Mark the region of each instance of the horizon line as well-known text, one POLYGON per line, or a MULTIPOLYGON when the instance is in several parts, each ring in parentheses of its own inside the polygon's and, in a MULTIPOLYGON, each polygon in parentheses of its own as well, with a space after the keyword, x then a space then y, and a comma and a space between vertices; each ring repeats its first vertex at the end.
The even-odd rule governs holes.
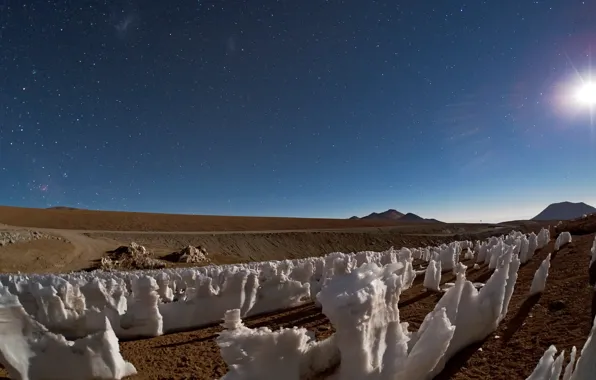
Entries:
MULTIPOLYGON (((348 220, 355 216, 358 218, 353 220, 374 220, 372 219, 363 219, 367 216, 361 217, 354 215, 348 217, 318 216, 303 216, 281 215, 244 215, 221 213, 223 214, 205 214, 187 211, 170 212, 146 210, 112 209, 92 208, 81 206, 58 206, 38 207, 7 205, 0 205, 0 207, 5 207, 35 210, 59 210, 72 211, 76 210, 98 212, 136 213, 147 214, 172 215, 194 216, 217 217, 255 218, 272 218, 295 219, 315 219, 348 220)), ((532 218, 516 218, 500 220, 492 219, 463 219, 455 221, 453 220, 448 221, 437 218, 421 218, 424 220, 435 220, 439 223, 452 224, 496 224, 517 221, 532 221, 532 218)), ((399 222, 399 219, 376 219, 379 221, 392 222, 399 222)), ((377 214, 392 210, 400 212, 391 208, 381 212, 376 212, 377 214)), ((421 217, 415 213, 410 212, 406 213, 401 213, 404 215, 411 214, 421 217)), ((416 223, 416 221, 408 221, 412 223, 416 223)))

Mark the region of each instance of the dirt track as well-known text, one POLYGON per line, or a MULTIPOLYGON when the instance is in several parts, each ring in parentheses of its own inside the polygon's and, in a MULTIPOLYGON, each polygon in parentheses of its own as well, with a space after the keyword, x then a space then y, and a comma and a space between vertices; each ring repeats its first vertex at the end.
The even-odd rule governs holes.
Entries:
POLYGON ((366 233, 360 232, 287 232, 218 234, 134 233, 125 232, 81 233, 76 231, 43 229, 44 233, 61 237, 67 241, 56 242, 45 240, 12 244, 0 248, 0 272, 64 272, 90 268, 108 251, 133 241, 143 245, 151 251, 156 258, 162 258, 189 245, 206 247, 210 263, 223 264, 280 259, 290 259, 317 256, 336 251, 386 250, 392 246, 400 248, 404 246, 413 247, 435 244, 452 240, 450 236, 417 235, 413 236, 380 231, 366 233))
POLYGON ((213 216, 176 215, 78 210, 44 210, 0 206, 0 230, 31 228, 67 240, 62 244, 31 242, 0 247, 0 272, 60 272, 87 269, 95 266, 105 252, 134 241, 146 246, 158 258, 163 257, 188 245, 207 247, 210 262, 216 264, 316 256, 336 251, 386 250, 390 247, 414 247, 454 240, 454 234, 460 234, 460 238, 478 238, 497 232, 508 232, 511 228, 526 229, 536 229, 540 226, 534 223, 527 226, 520 224, 498 228, 485 224, 401 223, 382 221, 327 219, 223 217, 213 216))
MULTIPOLYGON (((208 253, 209 263, 224 264, 283 259, 291 259, 318 256, 336 251, 347 252, 370 250, 385 250, 393 246, 397 248, 436 245, 454 240, 453 234, 434 234, 425 232, 421 233, 407 234, 396 232, 395 228, 385 229, 375 228, 361 233, 359 229, 336 232, 321 231, 289 232, 214 233, 138 232, 87 232, 53 229, 38 229, 47 234, 61 237, 66 242, 44 244, 40 241, 21 243, 0 247, 0 272, 64 272, 81 270, 93 267, 106 252, 133 241, 145 246, 153 253, 155 258, 162 258, 189 245, 206 247, 208 253)), ((482 226, 473 231, 486 231, 482 226)), ((13 229, 23 229, 19 227, 9 227, 13 229)))

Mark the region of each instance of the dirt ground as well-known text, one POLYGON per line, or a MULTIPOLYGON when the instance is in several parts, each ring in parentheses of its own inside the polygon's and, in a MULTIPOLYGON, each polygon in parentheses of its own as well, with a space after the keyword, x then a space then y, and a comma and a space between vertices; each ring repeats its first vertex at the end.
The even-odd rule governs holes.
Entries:
MULTIPOLYGON (((57 236, 62 240, 39 240, 31 242, 20 242, 0 247, 0 272, 65 272, 95 268, 102 256, 120 246, 135 242, 144 246, 152 253, 152 257, 161 260, 169 267, 189 266, 197 264, 180 264, 167 261, 169 255, 189 245, 206 247, 208 260, 205 264, 225 264, 284 259, 304 258, 323 255, 332 252, 350 252, 368 250, 380 251, 388 249, 392 246, 396 248, 435 245, 455 240, 453 234, 432 234, 419 229, 419 233, 412 234, 397 232, 392 229, 375 228, 365 232, 345 230, 336 232, 320 231, 289 232, 239 233, 166 233, 162 232, 148 233, 122 232, 84 232, 68 230, 44 229, 45 234, 57 236)), ((470 232, 470 237, 478 236, 470 232)))
POLYGON ((574 220, 561 222, 555 229, 558 232, 568 231, 574 235, 582 235, 589 234, 596 231, 596 214, 591 214, 586 217, 578 218, 574 220))
MULTIPOLYGON (((498 232, 506 233, 514 228, 525 232, 530 229, 537 230, 542 224, 531 223, 501 226, 484 224, 400 223, 380 221, 364 221, 321 219, 222 217, 110 212, 60 209, 54 210, 0 207, 0 231, 33 230, 58 238, 60 243, 54 242, 28 241, 5 245, 0 244, 0 272, 65 272, 95 268, 106 252, 134 242, 144 245, 156 259, 161 259, 189 245, 206 247, 210 264, 223 264, 280 259, 290 259, 316 256, 336 251, 386 250, 390 247, 414 247, 438 244, 455 239, 467 239, 482 238, 498 232)), ((185 266, 165 262, 166 266, 185 266)))
MULTIPOLYGON (((393 246, 397 248, 433 245, 452 240, 450 236, 416 235, 409 235, 378 231, 368 233, 356 232, 307 232, 247 234, 240 233, 230 234, 187 234, 165 233, 140 234, 132 233, 81 233, 77 231, 61 230, 44 230, 44 232, 62 237, 61 240, 42 239, 29 242, 19 242, 0 247, 0 273, 22 272, 51 273, 91 269, 97 265, 101 257, 111 250, 134 241, 146 247, 155 259, 165 259, 172 253, 189 245, 206 247, 208 254, 208 264, 224 264, 281 259, 290 259, 317 256, 337 251, 346 252, 368 250, 385 250, 393 246)), ((179 264, 161 260, 170 267, 188 266, 197 264, 179 264)))
POLYGON ((285 233, 193 235, 189 234, 123 234, 97 233, 89 234, 91 238, 110 239, 125 242, 134 241, 152 250, 156 257, 162 257, 188 245, 205 247, 207 251, 210 262, 217 264, 240 263, 244 262, 303 258, 323 255, 332 252, 347 252, 369 250, 385 250, 393 246, 397 248, 425 246, 431 244, 439 244, 453 239, 447 236, 415 235, 398 234, 382 231, 375 231, 370 233, 354 232, 295 232, 285 233))
MULTIPOLYGON (((121 231, 165 231, 174 232, 197 231, 251 231, 325 229, 361 228, 397 225, 395 221, 368 220, 328 219, 264 217, 189 215, 159 214, 130 212, 97 211, 73 209, 40 209, 0 206, 0 223, 8 225, 41 228, 80 230, 121 231)), ((408 224, 402 221, 401 225, 408 224)), ((415 223, 408 223, 415 226, 415 223)))

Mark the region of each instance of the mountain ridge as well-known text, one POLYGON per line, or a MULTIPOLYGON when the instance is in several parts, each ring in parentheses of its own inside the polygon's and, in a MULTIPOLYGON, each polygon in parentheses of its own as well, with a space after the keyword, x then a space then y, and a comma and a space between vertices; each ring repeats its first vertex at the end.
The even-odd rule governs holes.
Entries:
POLYGON ((363 217, 353 216, 348 219, 353 220, 390 220, 406 222, 420 222, 443 223, 435 219, 431 219, 423 218, 416 214, 409 212, 405 214, 394 209, 389 209, 381 213, 373 212, 370 214, 363 217))
POLYGON ((596 213, 596 208, 583 202, 576 202, 562 201, 564 202, 553 203, 549 205, 537 215, 530 220, 537 221, 560 220, 570 220, 582 217, 584 215, 596 213))

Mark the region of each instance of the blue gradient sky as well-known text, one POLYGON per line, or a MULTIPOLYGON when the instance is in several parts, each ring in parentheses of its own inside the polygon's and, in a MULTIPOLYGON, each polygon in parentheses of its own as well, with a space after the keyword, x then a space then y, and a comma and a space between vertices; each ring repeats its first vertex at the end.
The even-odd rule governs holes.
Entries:
POLYGON ((533 217, 549 203, 567 200, 596 204, 595 135, 588 109, 575 105, 570 95, 590 70, 590 53, 596 41, 595 3, 584 1, 538 1, 410 2, 404 4, 370 1, 183 1, 172 3, 151 0, 139 1, 3 3, 0 12, 0 204, 34 207, 63 205, 99 209, 204 214, 333 217, 349 217, 392 208, 446 221, 494 221, 533 217))

